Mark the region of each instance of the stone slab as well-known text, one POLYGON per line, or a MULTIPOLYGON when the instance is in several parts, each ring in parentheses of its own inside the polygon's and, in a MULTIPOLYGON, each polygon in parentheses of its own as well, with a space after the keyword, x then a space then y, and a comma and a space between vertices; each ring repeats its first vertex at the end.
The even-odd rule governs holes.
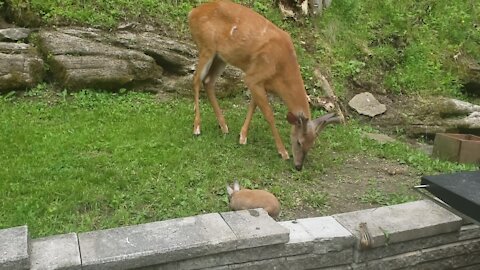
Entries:
MULTIPOLYGON (((330 270, 349 270, 351 269, 350 265, 339 265, 323 267, 318 263, 326 258, 320 258, 323 256, 317 256, 316 258, 311 256, 301 256, 301 258, 290 257, 286 258, 278 258, 245 263, 241 264, 232 264, 232 265, 216 267, 207 269, 212 270, 231 270, 233 269, 238 270, 242 269, 249 270, 263 270, 267 269, 282 270, 300 270, 307 269, 330 270), (311 261, 313 257, 315 261, 311 261), (305 259, 310 261, 304 261, 305 259)), ((330 260, 340 259, 333 256, 329 256, 330 260)))
POLYGON ((296 270, 305 269, 312 269, 319 268, 321 269, 331 267, 345 267, 345 270, 348 266, 344 264, 351 264, 353 261, 353 249, 347 249, 337 252, 330 252, 323 254, 313 254, 287 257, 285 263, 287 267, 286 269, 296 270))
POLYGON ((293 247, 286 244, 275 244, 277 245, 272 245, 253 248, 242 249, 223 253, 214 254, 177 262, 169 263, 154 267, 143 269, 145 270, 150 269, 175 270, 180 269, 184 270, 201 269, 224 266, 225 267, 234 264, 240 264, 259 261, 281 259, 288 256, 292 256, 311 253, 313 249, 313 245, 308 246, 306 245, 293 247))
MULTIPOLYGON (((173 270, 180 269, 184 270, 217 267, 223 266, 228 268, 228 265, 245 263, 255 261, 271 260, 275 258, 299 255, 312 253, 314 246, 314 238, 307 232, 303 226, 296 222, 288 221, 278 222, 278 224, 289 230, 289 241, 285 243, 271 245, 252 248, 248 248, 216 254, 180 261, 169 263, 154 267, 144 269, 154 269, 173 270)), ((232 212, 237 214, 239 212, 232 212)))
POLYGON ((81 270, 81 261, 77 235, 76 233, 69 233, 71 234, 57 235, 38 239, 34 239, 31 243, 31 251, 30 270, 54 270, 58 269, 67 270, 81 270))
POLYGON ((457 267, 478 263, 480 262, 480 239, 476 239, 474 240, 468 240, 430 248, 418 250, 397 255, 370 261, 360 264, 355 264, 354 269, 359 270, 373 270, 378 269, 380 270, 389 269, 454 269, 457 267))
POLYGON ((450 233, 416 239, 387 245, 388 246, 382 246, 375 248, 363 250, 356 250, 354 256, 354 261, 358 263, 392 256, 400 254, 442 245, 458 241, 458 232, 450 233))
POLYGON ((371 237, 374 241, 372 247, 377 247, 400 242, 452 232, 459 231, 462 221, 462 219, 431 201, 427 200, 421 200, 413 202, 395 205, 352 212, 334 215, 333 217, 354 235, 356 236, 358 242, 360 236, 359 227, 359 223, 366 222, 371 237))
POLYGON ((238 270, 242 269, 249 270, 263 270, 268 269, 283 270, 287 270, 285 263, 285 258, 276 258, 274 259, 264 260, 239 264, 235 264, 216 267, 210 268, 207 269, 212 270, 231 270, 233 269, 238 270))
POLYGON ((289 242, 289 230, 279 224, 273 219, 272 219, 264 209, 258 208, 260 209, 254 209, 238 211, 225 212, 220 214, 225 221, 235 234, 238 242, 237 249, 256 247, 285 243, 289 242))
POLYGON ((346 249, 352 248, 355 242, 355 239, 351 232, 350 232, 336 220, 330 216, 320 217, 300 219, 296 221, 299 224, 304 227, 306 231, 313 237, 318 244, 315 245, 315 253, 319 254, 334 251, 340 251, 346 249))
POLYGON ((28 241, 29 239, 28 234, 28 230, 27 226, 21 226, 5 229, 0 230, 0 270, 14 270, 29 269, 29 258, 28 241))
POLYGON ((459 240, 465 240, 469 239, 480 238, 480 226, 475 224, 468 224, 470 225, 465 225, 461 227, 460 231, 459 240))
POLYGON ((280 225, 288 229, 290 233, 290 236, 288 244, 292 244, 307 243, 315 241, 315 237, 308 232, 305 227, 296 220, 292 220, 294 221, 286 221, 278 222, 280 225))
POLYGON ((114 269, 119 270, 137 268, 174 261, 228 251, 236 249, 238 243, 237 238, 230 228, 219 214, 213 213, 203 215, 169 220, 139 225, 84 233, 78 235, 82 260, 82 269, 100 269, 105 270, 114 269))

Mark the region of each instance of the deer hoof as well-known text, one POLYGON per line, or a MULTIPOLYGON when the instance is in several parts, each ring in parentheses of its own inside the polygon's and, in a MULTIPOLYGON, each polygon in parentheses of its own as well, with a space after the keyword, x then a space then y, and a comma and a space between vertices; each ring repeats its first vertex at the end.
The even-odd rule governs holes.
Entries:
POLYGON ((239 144, 243 145, 247 144, 247 137, 245 137, 240 134, 239 143, 239 144))
POLYGON ((283 160, 287 160, 289 159, 289 155, 287 151, 282 151, 284 152, 279 152, 279 153, 283 160))
POLYGON ((226 126, 221 127, 221 129, 224 134, 228 134, 229 133, 228 126, 224 125, 226 126))
POLYGON ((199 136, 201 132, 200 131, 200 127, 198 126, 196 127, 194 127, 193 134, 198 136, 198 134, 199 136))

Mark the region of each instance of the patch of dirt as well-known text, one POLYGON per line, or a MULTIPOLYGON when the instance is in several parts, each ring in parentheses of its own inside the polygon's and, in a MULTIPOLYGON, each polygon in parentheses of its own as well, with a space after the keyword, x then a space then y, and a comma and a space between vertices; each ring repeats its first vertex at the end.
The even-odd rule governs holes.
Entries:
POLYGON ((290 209, 282 213, 281 219, 285 220, 328 215, 377 207, 389 204, 401 203, 408 200, 423 199, 412 187, 420 183, 420 174, 414 169, 406 165, 392 161, 373 157, 359 156, 353 156, 346 161, 342 166, 329 172, 319 181, 321 186, 320 190, 326 193, 328 197, 326 207, 316 208, 311 207, 307 204, 301 204, 297 209, 290 209))

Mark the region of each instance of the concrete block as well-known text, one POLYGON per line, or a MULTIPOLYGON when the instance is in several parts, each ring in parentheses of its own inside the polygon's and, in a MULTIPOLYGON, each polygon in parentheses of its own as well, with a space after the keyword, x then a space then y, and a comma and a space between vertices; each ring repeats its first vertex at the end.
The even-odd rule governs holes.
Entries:
MULTIPOLYGON (((476 264, 475 264, 462 267, 456 268, 456 270, 476 270, 480 269, 480 263, 476 264)), ((476 256, 480 257, 480 255, 478 255, 476 256)))
POLYGON ((459 235, 459 240, 465 240, 469 239, 480 238, 480 227, 479 225, 471 224, 469 225, 465 225, 461 227, 459 235))
POLYGON ((305 227, 296 220, 292 220, 294 221, 286 221, 278 222, 278 224, 288 229, 290 234, 290 236, 288 244, 307 243, 315 241, 315 237, 308 232, 305 227))
POLYGON ((297 255, 305 253, 312 253, 314 249, 315 241, 315 237, 307 232, 306 228, 295 220, 293 221, 289 221, 277 222, 282 226, 288 229, 290 233, 289 235, 290 237, 289 242, 285 244, 286 252, 289 256, 293 255, 297 255), (302 253, 297 252, 301 249, 302 253))
POLYGON ((354 261, 358 263, 377 259, 392 256, 399 254, 406 253, 413 251, 442 245, 458 241, 458 232, 453 232, 434 236, 396 243, 385 246, 364 250, 355 250, 354 261))
POLYGON ((329 267, 349 267, 344 265, 353 263, 353 249, 347 249, 337 252, 330 252, 323 254, 312 254, 287 257, 285 263, 287 267, 286 269, 296 270, 305 269, 321 269, 329 267))
POLYGON ((357 237, 358 242, 360 238, 359 227, 360 222, 366 222, 368 227, 371 238, 374 240, 372 247, 376 247, 426 237, 457 231, 460 229, 462 219, 434 203, 428 200, 423 200, 396 205, 339 214, 332 216, 353 234, 357 237))
POLYGON ((281 244, 252 248, 242 249, 195 258, 187 260, 164 264, 159 266, 158 269, 167 270, 173 270, 180 269, 184 270, 199 269, 236 264, 247 263, 245 262, 259 261, 285 257, 311 253, 313 249, 313 242, 312 245, 301 245, 291 246, 287 244, 281 244))
POLYGON ((289 242, 289 230, 279 224, 269 216, 264 209, 258 208, 260 209, 256 209, 219 213, 237 237, 237 249, 256 247, 270 245, 285 243, 289 242))
POLYGON ((342 265, 338 266, 317 268, 311 269, 314 270, 352 270, 352 266, 350 265, 342 265))
POLYGON ((219 214, 215 213, 163 221, 133 226, 84 233, 78 234, 82 263, 82 269, 100 269, 105 270, 114 269, 119 270, 137 268, 217 253, 234 250, 238 244, 237 238, 230 228, 219 214))
POLYGON ((351 233, 343 226, 333 218, 330 215, 325 217, 321 217, 300 219, 296 221, 299 224, 304 227, 306 231, 315 239, 315 253, 321 254, 333 251, 339 251, 352 248, 355 242, 355 239, 351 233))
POLYGON ((232 270, 230 269, 241 270, 263 270, 268 269, 283 270, 287 270, 285 263, 285 258, 274 258, 276 259, 262 260, 253 262, 249 262, 240 264, 234 264, 226 266, 216 268, 212 268, 212 269, 217 270, 221 270, 225 269, 232 270))
POLYGON ((27 226, 21 226, 17 227, 5 229, 0 230, 0 270, 16 270, 29 269, 29 254, 28 243, 29 239, 28 234, 28 230, 27 226))
POLYGON ((283 257, 312 253, 313 251, 314 238, 307 232, 303 226, 296 222, 288 221, 283 222, 278 222, 278 224, 289 230, 289 242, 282 244, 278 244, 259 247, 242 249, 216 254, 180 261, 164 264, 151 269, 173 270, 180 269, 184 270, 224 266, 228 268, 228 265, 245 263, 253 261, 260 261, 283 257))
POLYGON ((463 254, 458 256, 448 257, 439 258, 438 260, 424 262, 413 266, 410 266, 406 269, 411 270, 439 270, 462 269, 469 269, 476 270, 480 269, 480 251, 475 253, 467 254, 463 254))
MULTIPOLYGON (((435 260, 439 258, 444 258, 456 256, 461 256, 465 254, 469 254, 480 253, 480 239, 475 239, 471 240, 467 240, 453 243, 437 247, 430 248, 421 250, 422 254, 423 254, 422 258, 426 261, 430 261, 435 260)), ((479 256, 476 262, 480 262, 480 258, 479 256)))
POLYGON ((430 248, 418 250, 393 256, 383 258, 354 265, 354 270, 373 270, 377 269, 381 270, 388 269, 436 269, 453 269, 465 265, 479 263, 480 261, 480 239, 473 240, 468 240, 430 248), (452 268, 448 266, 452 264, 452 268), (449 267, 444 267, 446 265, 449 267))
POLYGON ((31 243, 31 249, 30 270, 53 270, 57 269, 66 270, 81 270, 81 261, 77 235, 76 233, 71 233, 69 234, 59 235, 37 239, 34 239, 31 243))
MULTIPOLYGON (((265 264, 275 262, 278 270, 280 265, 284 265, 285 260, 282 257, 286 257, 313 253, 315 241, 315 238, 307 231, 305 227, 296 221, 285 221, 276 223, 286 228, 289 232, 289 241, 284 244, 278 244, 260 247, 242 249, 185 260, 164 264, 150 268, 144 269, 152 269, 173 270, 180 269, 185 270, 207 268, 215 267, 212 269, 228 269, 230 265, 236 265, 231 267, 239 268, 243 267, 247 268, 252 267, 265 267, 265 264)), ((244 214, 248 211, 239 211, 244 214)), ((265 212, 261 213, 267 217, 265 212)), ((232 212, 238 215, 239 212, 232 212)))
POLYGON ((184 270, 199 269, 222 266, 226 266, 234 264, 240 264, 255 261, 260 261, 286 257, 287 256, 293 256, 303 254, 307 254, 313 250, 313 245, 307 246, 307 245, 292 247, 285 244, 278 244, 274 245, 260 247, 244 249, 194 258, 189 260, 180 261, 161 265, 153 269, 172 270, 180 269, 184 270))

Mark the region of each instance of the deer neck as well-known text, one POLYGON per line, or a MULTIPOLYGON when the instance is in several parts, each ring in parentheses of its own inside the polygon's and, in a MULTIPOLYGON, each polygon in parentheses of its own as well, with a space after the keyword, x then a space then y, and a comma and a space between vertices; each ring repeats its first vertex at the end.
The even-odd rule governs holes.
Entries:
POLYGON ((307 95, 301 76, 299 74, 299 78, 289 79, 283 82, 276 92, 280 97, 284 103, 287 107, 289 111, 296 115, 304 115, 307 119, 311 119, 311 113, 307 95))

